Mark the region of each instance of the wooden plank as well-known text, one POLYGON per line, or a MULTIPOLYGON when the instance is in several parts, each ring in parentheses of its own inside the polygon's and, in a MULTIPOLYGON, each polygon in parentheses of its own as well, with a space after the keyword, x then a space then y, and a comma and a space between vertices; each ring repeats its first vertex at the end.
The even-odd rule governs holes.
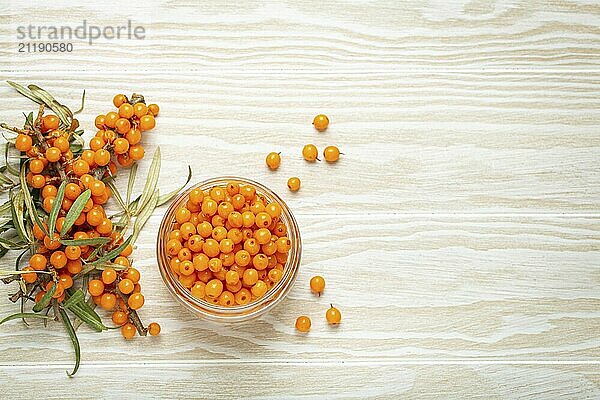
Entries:
MULTIPOLYGON (((115 362, 141 360, 167 361, 296 359, 327 360, 364 358, 376 360, 414 358, 433 361, 459 358, 507 360, 595 360, 600 353, 596 327, 600 321, 597 265, 600 248, 598 217, 436 216, 301 216, 299 221, 304 241, 302 266, 297 282, 286 300, 269 314, 251 323, 229 326, 198 320, 171 299, 157 271, 153 241, 161 213, 157 212, 141 236, 133 257, 142 274, 141 284, 146 297, 146 304, 140 315, 147 323, 155 320, 161 324, 164 334, 156 338, 138 338, 131 342, 123 342, 118 331, 97 334, 81 328, 83 359, 115 362), (343 312, 343 324, 336 328, 328 327, 323 316, 330 302, 343 312), (327 283, 325 294, 318 299, 309 292, 308 281, 316 274, 324 275, 327 283), (313 319, 312 331, 306 336, 297 334, 294 329, 294 319, 304 313, 313 319)), ((28 330, 18 321, 12 321, 0 330, 0 363, 65 362, 72 358, 70 344, 58 323, 47 331, 36 320, 28 330)), ((17 308, 3 296, 0 300, 0 314, 5 314, 17 308)))
POLYGON ((37 393, 45 397, 78 399, 127 397, 136 398, 170 399, 184 393, 191 397, 222 399, 242 397, 252 399, 270 399, 291 398, 314 399, 326 398, 335 399, 395 399, 400 397, 411 399, 464 398, 509 399, 591 399, 600 396, 598 365, 428 365, 360 363, 256 363, 248 364, 236 362, 228 364, 186 364, 126 363, 115 365, 96 364, 84 365, 75 379, 66 378, 64 370, 71 367, 67 364, 49 366, 36 364, 25 368, 0 367, 0 380, 7 383, 2 389, 7 398, 28 398, 37 393))
POLYGON ((59 66, 63 69, 96 71, 100 68, 112 71, 173 70, 273 69, 365 70, 427 69, 534 68, 597 68, 600 60, 599 45, 600 6, 591 1, 474 2, 470 1, 400 2, 391 0, 374 3, 331 1, 326 4, 316 0, 300 2, 280 1, 232 3, 222 1, 208 2, 172 1, 167 3, 148 1, 135 6, 135 10, 120 17, 113 12, 123 4, 115 0, 108 1, 65 8, 61 2, 39 7, 36 3, 14 2, 3 8, 0 50, 6 59, 1 68, 14 71, 30 70, 49 71, 59 66), (36 28, 53 24, 75 29, 84 22, 102 28, 124 26, 131 20, 133 25, 145 27, 145 40, 101 39, 89 45, 89 37, 70 40, 74 48, 72 53, 18 53, 18 43, 47 42, 48 30, 43 30, 40 40, 36 28), (32 40, 19 39, 17 28, 21 25, 26 31, 30 24, 34 25, 32 40))
MULTIPOLYGON (((93 133, 92 122, 96 114, 112 110, 111 97, 118 92, 143 91, 149 101, 157 101, 163 109, 156 128, 143 139, 149 154, 157 146, 162 146, 167 182, 164 191, 173 188, 177 179, 182 180, 188 163, 194 167, 196 181, 220 175, 241 175, 261 181, 283 195, 297 213, 314 214, 367 212, 372 213, 457 213, 514 213, 597 212, 600 204, 599 156, 600 144, 597 133, 600 122, 598 94, 600 75, 593 73, 575 76, 569 73, 371 74, 344 74, 284 73, 267 76, 260 74, 186 74, 171 76, 160 74, 83 74, 66 77, 61 73, 4 74, 0 78, 37 83, 55 93, 60 99, 77 109, 82 89, 87 89, 86 110, 80 117, 89 138, 93 133), (307 164, 301 157, 302 145, 313 142, 320 148, 335 143, 345 154, 337 165, 307 164), (327 113, 333 122, 326 133, 320 135, 311 127, 311 118, 319 112, 327 113), (283 161, 280 170, 274 173, 265 168, 264 159, 268 151, 282 151, 283 161), (297 195, 288 193, 286 182, 290 176, 299 176, 305 184, 297 195)), ((11 99, 15 107, 0 109, 0 120, 21 124, 20 111, 33 108, 31 103, 6 86, 1 86, 0 95, 11 99)), ((142 162, 140 171, 143 175, 150 163, 142 162)))

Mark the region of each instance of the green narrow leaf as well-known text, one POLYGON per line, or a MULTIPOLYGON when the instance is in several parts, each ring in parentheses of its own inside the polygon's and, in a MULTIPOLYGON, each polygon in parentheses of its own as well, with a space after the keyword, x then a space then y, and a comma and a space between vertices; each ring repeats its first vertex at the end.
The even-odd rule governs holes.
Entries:
MULTIPOLYGON (((13 270, 0 270, 0 276, 5 276, 20 275, 25 274, 33 272, 31 271, 13 270)), ((40 274, 51 274, 51 272, 47 271, 33 271, 34 272, 40 274)))
POLYGON ((10 190, 9 195, 11 203, 11 211, 13 223, 16 231, 19 236, 23 241, 27 243, 31 242, 30 238, 27 234, 25 227, 24 216, 24 203, 23 192, 19 191, 17 194, 13 194, 12 190, 10 190))
POLYGON ((147 203, 145 207, 141 210, 135 220, 133 228, 132 238, 132 243, 135 243, 140 232, 143 227, 150 217, 157 206, 159 194, 157 190, 147 203))
POLYGON ((25 116, 25 125, 29 125, 29 127, 33 129, 34 127, 34 119, 33 112, 28 113, 30 114, 25 115, 25 113, 22 114, 25 116))
POLYGON ((92 310, 92 314, 84 307, 83 302, 71 306, 70 310, 80 319, 88 325, 88 326, 96 331, 100 332, 108 329, 102 322, 98 320, 94 317, 95 311, 92 310))
POLYGON ((34 305, 33 310, 34 312, 38 312, 42 310, 49 305, 50 302, 55 292, 57 285, 58 284, 54 284, 50 289, 50 290, 43 295, 39 302, 34 305))
POLYGON ((69 309, 72 305, 77 304, 83 301, 85 297, 84 293, 81 289, 77 289, 66 301, 64 301, 62 305, 65 309, 69 309))
POLYGON ((108 187, 110 188, 115 199, 117 201, 124 211, 127 211, 127 207, 122 198, 118 190, 111 179, 110 179, 105 182, 108 187))
MULTIPOLYGON (((62 227, 60 233, 61 237, 65 235, 73 225, 77 219, 81 214, 87 203, 91 197, 91 193, 90 189, 86 189, 83 193, 81 193, 73 203, 66 216, 62 227)), ((57 196, 58 199, 58 193, 57 196)))
POLYGON ((111 260, 117 257, 127 246, 132 240, 132 236, 131 236, 126 240, 119 246, 108 253, 99 258, 90 264, 91 265, 98 265, 111 260))
POLYGON ((129 207, 130 204, 133 188, 135 181, 136 176, 138 167, 137 163, 134 163, 131 167, 129 174, 129 175, 126 198, 126 203, 129 207))
POLYGON ((7 83, 19 92, 19 93, 28 98, 36 103, 41 104, 42 102, 39 98, 32 93, 28 88, 23 87, 23 86, 11 81, 7 81, 7 83))
MULTIPOLYGON (((90 297, 89 301, 90 301, 89 305, 87 301, 83 301, 77 305, 84 310, 94 319, 98 321, 98 322, 102 322, 100 317, 94 310, 91 305, 95 307, 95 303, 94 303, 92 298, 90 297)), ((71 288, 70 288, 68 289, 67 290, 67 294, 72 295, 76 294, 75 293, 75 289, 71 288)), ((87 283, 84 282, 84 283, 83 287, 87 287, 87 283)))
POLYGON ((70 373, 67 371, 68 376, 73 376, 77 371, 79 367, 80 363, 80 347, 78 339, 74 328, 68 316, 68 315, 64 309, 60 309, 59 311, 64 325, 71 339, 75 352, 75 357, 76 359, 74 368, 72 372, 70 373))
POLYGON ((49 233, 44 225, 40 219, 36 209, 33 203, 33 199, 29 190, 29 188, 26 182, 26 163, 23 163, 19 176, 21 187, 24 197, 24 202, 33 225, 35 226, 37 225, 43 231, 45 235, 49 236, 49 233))
POLYGON ((15 176, 17 176, 19 175, 19 171, 10 165, 9 160, 9 149, 10 147, 8 143, 6 143, 5 146, 5 162, 6 170, 10 173, 15 176))
POLYGON ((143 209, 155 192, 160 172, 161 156, 160 151, 160 147, 157 147, 153 157, 153 159, 149 169, 144 188, 140 198, 140 200, 136 209, 136 216, 143 209))
POLYGON ((55 231, 55 224, 58 217, 59 211, 61 210, 66 184, 64 180, 59 187, 53 204, 49 214, 48 225, 48 232, 53 235, 55 231))
POLYGON ((188 175, 185 183, 179 188, 159 197, 158 200, 157 207, 162 205, 168 202, 174 198, 179 192, 185 188, 190 181, 192 177, 192 171, 191 166, 188 165, 188 175))
POLYGON ((81 102, 81 106, 78 110, 74 112, 74 114, 78 114, 82 112, 84 110, 85 98, 86 93, 85 88, 82 94, 81 102))
POLYGON ((0 237, 0 247, 2 247, 11 250, 21 249, 27 246, 27 245, 28 244, 11 241, 2 237, 0 237))
POLYGON ((67 127, 71 125, 70 119, 73 115, 71 111, 68 108, 61 104, 51 95, 48 92, 34 84, 30 84, 28 87, 32 93, 45 103, 59 118, 67 127))
POLYGON ((0 215, 4 216, 2 215, 10 214, 11 208, 11 203, 10 200, 7 201, 1 205, 0 206, 0 215))
POLYGON ((0 325, 11 320, 25 318, 29 318, 48 319, 52 319, 52 317, 47 316, 35 313, 17 313, 8 316, 0 321, 0 325))
POLYGON ((112 239, 108 237, 95 237, 97 238, 75 239, 71 240, 69 239, 65 239, 61 240, 61 244, 67 246, 93 246, 102 245, 107 243, 111 241, 112 239))

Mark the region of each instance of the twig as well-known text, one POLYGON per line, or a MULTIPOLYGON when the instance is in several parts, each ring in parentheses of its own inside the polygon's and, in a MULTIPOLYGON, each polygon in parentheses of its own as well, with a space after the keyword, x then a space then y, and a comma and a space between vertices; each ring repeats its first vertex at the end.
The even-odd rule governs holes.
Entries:
POLYGON ((130 318, 132 322, 136 328, 140 336, 147 336, 147 328, 144 327, 136 311, 130 308, 128 304, 128 296, 124 295, 117 287, 116 291, 120 297, 123 301, 128 311, 130 318))

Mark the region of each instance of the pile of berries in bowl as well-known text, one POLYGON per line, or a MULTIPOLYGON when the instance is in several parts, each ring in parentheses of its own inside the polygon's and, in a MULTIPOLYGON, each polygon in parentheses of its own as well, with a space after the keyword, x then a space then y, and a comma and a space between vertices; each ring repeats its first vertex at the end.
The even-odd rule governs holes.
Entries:
POLYGON ((290 290, 297 276, 301 252, 301 241, 298 226, 290 210, 282 199, 263 185, 245 178, 233 177, 220 177, 205 181, 178 196, 168 209, 163 219, 158 233, 157 250, 159 269, 169 291, 188 309, 199 316, 214 320, 230 322, 244 321, 265 313, 281 301, 290 290))

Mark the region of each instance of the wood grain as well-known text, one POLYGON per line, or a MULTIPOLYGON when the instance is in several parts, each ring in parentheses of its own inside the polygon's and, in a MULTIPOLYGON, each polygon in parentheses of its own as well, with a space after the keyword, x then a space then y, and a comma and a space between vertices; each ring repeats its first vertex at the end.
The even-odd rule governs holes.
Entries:
POLYGON ((109 70, 113 71, 168 70, 281 69, 285 70, 304 69, 335 71, 343 70, 454 69, 505 68, 511 69, 564 68, 597 68, 600 60, 599 43, 600 7, 595 2, 583 1, 462 1, 400 2, 392 0, 375 2, 319 1, 256 1, 232 3, 224 1, 202 2, 188 1, 148 1, 130 6, 114 0, 83 5, 75 4, 67 9, 65 2, 54 2, 41 7, 34 3, 12 2, 4 6, 0 17, 2 37, 0 51, 6 62, 1 68, 12 71, 29 70, 109 70), (80 26, 85 19, 88 25, 105 26, 126 25, 128 19, 146 28, 145 40, 98 40, 91 47, 86 39, 72 41, 75 50, 68 55, 68 63, 62 54, 18 53, 17 26, 80 26))

